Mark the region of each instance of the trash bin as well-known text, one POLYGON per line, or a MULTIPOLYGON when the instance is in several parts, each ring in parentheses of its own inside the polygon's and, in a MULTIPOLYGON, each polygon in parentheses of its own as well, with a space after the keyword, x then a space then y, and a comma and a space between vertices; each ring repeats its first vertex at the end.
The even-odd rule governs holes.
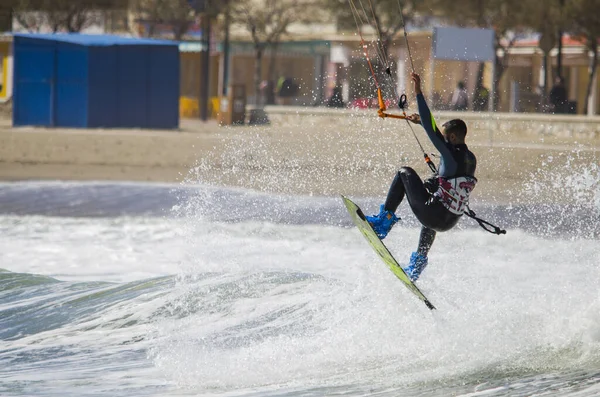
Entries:
POLYGON ((199 112, 198 99, 185 96, 180 96, 180 118, 199 118, 199 112))
POLYGON ((245 122, 246 94, 245 85, 237 84, 229 85, 229 92, 228 96, 220 98, 220 107, 218 117, 218 121, 220 125, 244 124, 245 122))

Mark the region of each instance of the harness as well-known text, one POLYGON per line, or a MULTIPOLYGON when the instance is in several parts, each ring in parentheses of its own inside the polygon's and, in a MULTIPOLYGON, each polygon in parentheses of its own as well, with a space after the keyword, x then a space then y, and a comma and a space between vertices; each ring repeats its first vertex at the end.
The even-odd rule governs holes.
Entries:
POLYGON ((465 176, 450 178, 438 177, 438 188, 432 195, 437 198, 447 210, 456 215, 462 215, 465 211, 468 205, 469 197, 477 182, 476 177, 465 176))

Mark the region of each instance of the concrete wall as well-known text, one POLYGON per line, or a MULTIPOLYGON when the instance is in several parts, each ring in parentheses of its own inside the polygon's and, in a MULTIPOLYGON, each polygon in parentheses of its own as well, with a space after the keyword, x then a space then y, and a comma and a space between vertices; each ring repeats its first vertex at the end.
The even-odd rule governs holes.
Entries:
MULTIPOLYGON (((467 123, 469 130, 469 139, 473 138, 493 141, 495 137, 507 137, 528 139, 544 137, 555 137, 573 139, 600 139, 600 116, 564 115, 558 115, 526 113, 507 113, 497 112, 493 113, 483 112, 444 112, 433 112, 439 125, 445 120, 456 118, 461 118, 467 123)), ((322 123, 355 124, 357 119, 376 126, 382 121, 388 124, 396 123, 399 128, 407 128, 405 122, 390 119, 384 120, 377 117, 376 109, 370 110, 342 110, 322 108, 315 108, 272 106, 265 109, 274 124, 296 123, 313 125, 322 123)), ((417 112, 416 108, 412 108, 408 113, 417 112)), ((394 109, 389 112, 394 113, 394 109)))

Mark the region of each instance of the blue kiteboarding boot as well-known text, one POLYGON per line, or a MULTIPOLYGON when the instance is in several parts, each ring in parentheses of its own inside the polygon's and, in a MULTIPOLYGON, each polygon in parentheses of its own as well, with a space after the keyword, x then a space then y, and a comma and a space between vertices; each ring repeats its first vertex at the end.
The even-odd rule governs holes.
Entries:
POLYGON ((403 268, 404 271, 409 277, 413 282, 417 281, 421 273, 428 264, 428 260, 427 256, 420 255, 416 252, 413 252, 410 258, 409 266, 403 268))
POLYGON ((365 216, 365 218, 369 223, 377 235, 380 239, 384 239, 387 235, 395 223, 399 221, 399 218, 392 212, 384 209, 384 204, 382 204, 380 208, 380 212, 378 215, 370 216, 365 216))

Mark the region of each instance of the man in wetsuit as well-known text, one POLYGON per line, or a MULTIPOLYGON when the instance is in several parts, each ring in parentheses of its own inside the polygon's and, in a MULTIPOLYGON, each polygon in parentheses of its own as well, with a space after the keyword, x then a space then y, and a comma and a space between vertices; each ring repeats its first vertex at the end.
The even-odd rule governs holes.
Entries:
POLYGON ((367 220, 381 239, 385 238, 393 226, 399 219, 395 212, 405 195, 413 212, 422 225, 418 248, 411 256, 409 266, 403 269, 412 281, 416 281, 428 262, 428 253, 438 232, 444 232, 454 227, 465 211, 468 203, 469 196, 477 181, 474 175, 476 167, 476 158, 464 142, 467 131, 466 123, 459 119, 451 120, 442 125, 441 131, 437 126, 421 91, 421 82, 418 74, 412 73, 412 78, 417 96, 419 114, 414 114, 408 117, 411 122, 422 125, 431 141, 441 156, 437 174, 423 182, 417 173, 410 167, 401 167, 391 185, 385 203, 381 205, 380 214, 373 216, 366 216, 367 220))

